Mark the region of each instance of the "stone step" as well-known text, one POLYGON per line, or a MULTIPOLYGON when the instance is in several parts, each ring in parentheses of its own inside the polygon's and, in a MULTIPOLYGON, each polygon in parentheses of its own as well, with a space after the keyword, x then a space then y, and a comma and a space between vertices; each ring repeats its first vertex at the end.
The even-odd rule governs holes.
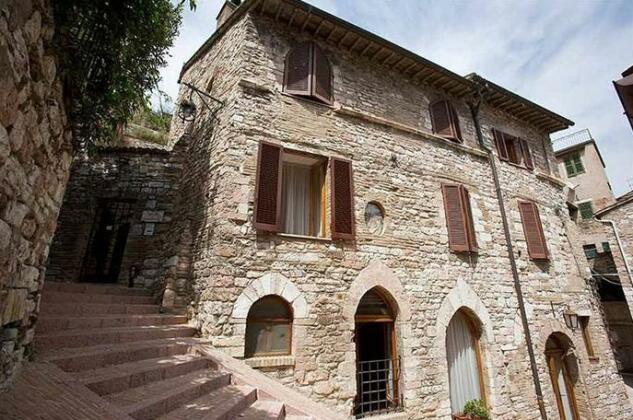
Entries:
POLYGON ((144 326, 138 327, 116 328, 84 329, 70 330, 49 334, 44 334, 36 336, 35 341, 36 350, 51 350, 61 348, 72 348, 105 344, 113 344, 140 341, 154 340, 164 338, 187 337, 193 336, 196 332, 195 328, 184 325, 177 325, 173 326, 144 326))
MULTIPOLYGON (((166 420, 193 420, 197 419, 214 420, 224 420, 235 419, 244 410, 257 400, 257 394, 256 389, 249 386, 230 385, 218 389, 192 401, 171 412, 159 417, 159 419, 166 420)), ((138 417, 131 415, 138 419, 147 419, 152 417, 138 417)))
POLYGON ((286 418, 285 413, 284 406, 281 402, 266 400, 258 400, 236 416, 236 419, 245 420, 282 420, 286 418))
POLYGON ((294 414, 296 415, 286 415, 284 418, 284 420, 315 420, 314 418, 310 416, 298 415, 294 414))
POLYGON ((52 291, 45 291, 47 292, 42 294, 42 303, 68 303, 72 302, 85 303, 92 303, 125 304, 156 304, 154 296, 140 295, 109 294, 101 293, 90 294, 88 293, 76 293, 52 291))
POLYGON ((57 315, 71 315, 76 316, 118 314, 159 314, 159 305, 143 304, 110 304, 88 303, 57 303, 43 302, 41 309, 40 316, 57 315))
POLYGON ((154 314, 142 315, 108 315, 88 317, 76 317, 68 315, 62 316, 44 316, 39 319, 37 323, 37 334, 45 334, 56 331, 69 330, 83 328, 102 328, 143 326, 154 325, 179 325, 187 323, 187 317, 183 315, 154 314))
POLYGON ((211 361, 196 354, 183 354, 171 356, 130 362, 92 370, 86 370, 72 374, 80 382, 99 395, 105 395, 126 390, 170 378, 184 375, 194 371, 215 368, 211 361))
POLYGON ((104 398, 117 406, 129 415, 137 420, 152 419, 167 413, 204 395, 222 389, 230 387, 231 375, 217 370, 206 370, 192 373, 139 387, 122 392, 105 396, 104 398))
POLYGON ((76 372, 141 360, 170 356, 192 352, 192 346, 203 341, 196 338, 170 338, 157 340, 142 341, 118 344, 114 346, 110 344, 85 347, 57 349, 44 354, 44 360, 51 362, 67 372, 76 372))
POLYGON ((153 292, 150 290, 142 288, 131 288, 115 284, 102 284, 86 283, 64 282, 57 282, 45 281, 43 291, 48 292, 78 293, 87 294, 104 294, 146 296, 152 296, 153 292))

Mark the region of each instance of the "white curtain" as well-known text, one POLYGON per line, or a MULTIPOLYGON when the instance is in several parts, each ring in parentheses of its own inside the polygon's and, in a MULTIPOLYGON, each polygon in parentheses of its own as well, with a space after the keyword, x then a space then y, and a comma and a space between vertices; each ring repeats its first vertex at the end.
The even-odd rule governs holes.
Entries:
POLYGON ((447 346, 447 354, 449 370, 450 394, 452 413, 457 413, 462 411, 466 402, 473 399, 480 399, 481 395, 478 364, 476 352, 474 346, 474 341, 468 321, 463 313, 457 312, 449 323, 446 342, 447 346))
POLYGON ((565 381, 563 368, 562 367, 563 360, 561 355, 555 355, 555 366, 558 384, 560 394, 562 402, 565 418, 568 420, 573 420, 574 418, 571 406, 570 398, 565 381))
POLYGON ((311 169, 307 166, 289 163, 285 163, 283 169, 283 183, 282 190, 284 205, 284 232, 299 235, 309 235, 310 231, 309 227, 310 217, 309 210, 311 169))

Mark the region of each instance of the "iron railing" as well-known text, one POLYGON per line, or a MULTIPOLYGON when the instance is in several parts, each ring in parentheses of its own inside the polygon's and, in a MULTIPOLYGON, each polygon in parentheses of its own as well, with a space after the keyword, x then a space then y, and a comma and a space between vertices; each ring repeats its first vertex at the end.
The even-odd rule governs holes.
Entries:
POLYGON ((402 398, 400 391, 400 358, 396 359, 389 359, 366 361, 361 361, 357 363, 357 384, 358 390, 354 413, 358 419, 371 414, 372 415, 392 412, 400 410, 402 398))

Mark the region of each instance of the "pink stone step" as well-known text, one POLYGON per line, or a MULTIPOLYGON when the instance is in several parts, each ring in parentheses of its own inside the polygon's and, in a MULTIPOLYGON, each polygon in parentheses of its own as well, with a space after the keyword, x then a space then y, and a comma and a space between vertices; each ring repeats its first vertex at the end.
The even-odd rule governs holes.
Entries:
POLYGON ((202 340, 194 338, 170 338, 166 339, 125 343, 114 346, 110 344, 70 349, 66 348, 50 351, 44 355, 44 359, 53 363, 68 372, 76 372, 84 370, 93 369, 129 362, 188 353, 192 351, 192 346, 202 340))
POLYGON ((281 403, 276 401, 258 400, 236 416, 236 419, 243 420, 282 420, 286 418, 285 414, 284 405, 281 403))
POLYGON ((104 397, 137 420, 153 419, 189 403, 206 394, 230 387, 231 374, 215 370, 206 370, 165 380, 104 397))
MULTIPOLYGON (((165 420, 192 420, 196 419, 215 420, 227 420, 234 419, 244 410, 257 400, 257 394, 256 389, 248 386, 229 385, 221 388, 209 393, 186 404, 175 410, 164 415, 158 418, 165 420)), ((142 417, 142 419, 148 419, 152 417, 142 417)), ((134 415, 131 416, 140 419, 134 415)))
POLYGON ((44 284, 44 292, 53 291, 53 292, 74 293, 97 294, 106 294, 146 296, 150 296, 154 293, 150 290, 142 288, 130 288, 116 284, 103 284, 85 283, 63 282, 56 282, 46 281, 44 284))
POLYGON ((143 326, 152 325, 179 325, 187 323, 187 317, 183 315, 157 315, 153 314, 143 315, 122 315, 107 315, 87 317, 75 317, 70 315, 60 316, 44 316, 39 319, 36 326, 38 334, 47 334, 56 331, 84 328, 102 328, 143 326))
POLYGON ((42 303, 68 303, 72 302, 85 303, 99 303, 122 304, 156 304, 155 300, 153 296, 139 295, 110 294, 98 293, 93 294, 85 293, 75 293, 52 291, 47 291, 42 294, 42 303))
POLYGON ((141 304, 110 304, 88 303, 80 303, 76 302, 70 303, 57 303, 43 302, 41 306, 41 316, 56 315, 72 315, 76 316, 95 315, 118 314, 159 314, 159 305, 141 304))
POLYGON ((192 337, 196 332, 194 328, 183 325, 177 325, 173 326, 148 326, 120 328, 81 329, 62 331, 57 333, 36 335, 35 341, 36 351, 44 351, 62 348, 71 348, 104 344, 113 344, 137 341, 144 341, 164 338, 185 337, 192 337))
POLYGON ((162 380, 187 374, 196 371, 215 368, 211 361, 196 354, 183 354, 171 356, 130 362, 92 370, 88 370, 72 373, 75 378, 99 395, 105 395, 126 390, 162 380))

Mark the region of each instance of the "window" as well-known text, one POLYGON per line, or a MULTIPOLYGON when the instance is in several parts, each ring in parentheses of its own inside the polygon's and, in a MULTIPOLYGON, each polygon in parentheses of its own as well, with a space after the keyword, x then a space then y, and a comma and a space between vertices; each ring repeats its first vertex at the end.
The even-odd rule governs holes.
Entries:
POLYGON ((500 160, 510 162, 516 165, 519 165, 531 170, 534 169, 534 164, 532 154, 528 142, 524 139, 493 129, 493 136, 500 160))
POLYGON ((384 222, 384 214, 381 206, 377 203, 373 202, 369 202, 366 206, 364 216, 367 227, 370 233, 374 234, 379 235, 383 232, 384 222))
POLYGON ((478 330, 473 321, 463 310, 459 310, 452 318, 447 329, 446 338, 446 349, 449 373, 449 389, 452 414, 458 414, 462 412, 467 401, 475 399, 485 400, 481 355, 478 330))
POLYGON ((605 253, 610 253, 611 251, 609 242, 602 242, 602 246, 604 254, 605 253))
POLYGON ((282 191, 282 232, 292 234, 306 236, 324 236, 323 224, 325 205, 325 160, 319 157, 293 153, 284 153, 283 158, 282 191))
POLYGON ((327 58, 320 48, 316 44, 309 42, 296 45, 287 55, 285 64, 284 85, 284 92, 295 95, 313 99, 328 104, 332 104, 332 76, 331 67, 327 58))
POLYGON ((598 254, 596 245, 594 244, 590 244, 586 245, 583 245, 583 249, 586 257, 588 259, 592 259, 597 258, 598 254))
POLYGON ((581 174, 585 172, 583 164, 580 155, 580 153, 576 152, 565 157, 564 162, 568 178, 569 177, 573 177, 577 175, 581 174))
POLYGON ((576 402, 573 382, 569 369, 570 361, 566 355, 567 351, 570 347, 568 338, 556 333, 550 336, 547 341, 545 353, 547 358, 551 382, 558 409, 560 420, 576 420, 580 419, 576 402))
POLYGON ((459 123, 459 120, 456 111, 450 102, 446 100, 442 100, 434 103, 430 107, 433 132, 438 135, 461 143, 462 139, 459 123))
POLYGON ((538 260, 548 260, 548 252, 545 240, 539 213, 537 206, 533 202, 521 201, 519 203, 519 209, 525 237, 527 243, 528 253, 531 259, 538 260))
POLYGON ((589 358, 596 358, 593 346, 589 329, 589 316, 579 316, 579 322, 582 332, 583 338, 587 351, 589 358))
MULTIPOLYGON (((259 148, 255 194, 254 227, 260 231, 292 234, 305 236, 326 237, 326 207, 327 195, 325 178, 328 166, 328 159, 322 156, 289 150, 271 143, 261 142, 259 148)), ((352 161, 332 157, 329 162, 330 193, 331 197, 330 232, 332 239, 352 240, 355 233, 352 161)))
POLYGON ((448 233, 449 245, 450 249, 456 252, 477 252, 477 244, 475 234, 469 194, 467 189, 461 185, 449 185, 447 184, 442 186, 445 213, 448 233))
POLYGON ((291 344, 292 312, 288 303, 283 299, 277 296, 271 295, 262 298, 255 302, 250 309, 247 318, 245 350, 245 357, 249 357, 275 355, 287 355, 291 353, 291 344))
POLYGON ((582 219, 584 220, 588 220, 593 218, 593 211, 592 202, 590 201, 586 201, 588 202, 578 203, 577 205, 582 219))

